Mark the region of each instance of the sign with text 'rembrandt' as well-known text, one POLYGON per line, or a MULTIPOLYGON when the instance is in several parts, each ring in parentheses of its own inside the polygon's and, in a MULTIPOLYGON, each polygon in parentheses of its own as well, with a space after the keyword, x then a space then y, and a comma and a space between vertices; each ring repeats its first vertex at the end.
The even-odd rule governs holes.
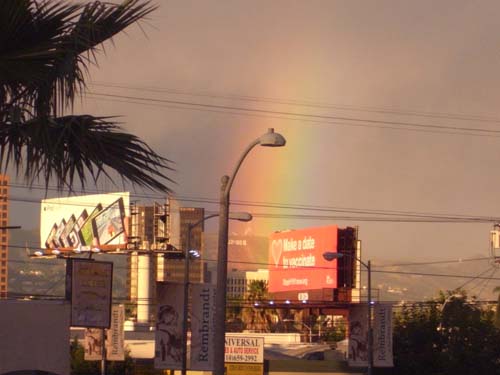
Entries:
POLYGON ((269 292, 280 292, 308 290, 337 287, 337 261, 328 261, 323 258, 324 252, 337 252, 337 244, 338 226, 326 226, 321 227, 287 231, 273 233, 270 238, 269 245, 269 292))
POLYGON ((112 287, 113 263, 80 259, 72 259, 69 274, 71 289, 71 326, 76 327, 85 327, 106 328, 110 327, 111 313, 112 287))
POLYGON ((192 301, 191 326, 191 369, 202 371, 213 371, 214 365, 214 346, 215 324, 215 302, 216 290, 215 286, 208 284, 193 284, 191 289, 192 301))

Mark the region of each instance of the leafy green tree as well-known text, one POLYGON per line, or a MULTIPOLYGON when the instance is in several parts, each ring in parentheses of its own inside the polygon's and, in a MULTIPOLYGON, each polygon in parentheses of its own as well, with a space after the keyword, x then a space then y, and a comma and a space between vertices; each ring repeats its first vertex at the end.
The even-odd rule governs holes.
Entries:
MULTIPOLYGON (((100 367, 100 361, 84 361, 84 348, 78 341, 76 336, 71 343, 70 348, 71 371, 71 375, 100 375, 101 372, 100 367)), ((126 352, 125 359, 124 361, 108 361, 107 370, 107 375, 130 375, 134 373, 134 366, 133 361, 128 352, 126 352)))
POLYGON ((170 179, 163 173, 169 169, 169 161, 156 153, 145 143, 136 136, 123 132, 114 117, 98 117, 87 114, 73 114, 73 105, 76 97, 86 90, 85 80, 90 66, 97 64, 96 57, 103 49, 102 44, 129 26, 143 19, 156 8, 147 0, 125 0, 120 5, 96 1, 79 4, 66 1, 30 0, 1 0, 0 5, 0 169, 14 167, 18 174, 23 174, 29 184, 42 178, 48 187, 49 180, 55 181, 59 189, 65 187, 72 188, 75 181, 79 181, 84 188, 89 177, 95 182, 103 175, 112 178, 111 171, 117 172, 123 180, 141 186, 168 192, 166 184, 170 179))
POLYGON ((494 326, 491 313, 482 309, 474 300, 468 300, 464 291, 455 291, 440 294, 437 300, 418 305, 404 306, 395 319, 394 340, 395 373, 403 375, 424 374, 453 374, 457 375, 482 374, 500 374, 500 331, 494 326))

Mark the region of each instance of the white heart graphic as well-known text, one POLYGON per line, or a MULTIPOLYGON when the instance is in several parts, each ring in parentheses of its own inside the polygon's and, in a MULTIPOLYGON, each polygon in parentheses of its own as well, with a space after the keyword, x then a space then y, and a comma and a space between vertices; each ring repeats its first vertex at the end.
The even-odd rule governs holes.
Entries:
POLYGON ((281 254, 283 249, 283 243, 281 239, 277 239, 279 240, 273 240, 271 246, 271 250, 273 259, 276 267, 278 267, 281 258, 281 254))

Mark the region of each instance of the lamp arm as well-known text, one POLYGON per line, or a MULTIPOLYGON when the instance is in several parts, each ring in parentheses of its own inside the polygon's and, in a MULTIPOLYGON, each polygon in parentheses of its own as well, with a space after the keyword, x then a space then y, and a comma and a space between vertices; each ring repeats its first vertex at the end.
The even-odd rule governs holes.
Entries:
POLYGON ((215 214, 211 214, 205 217, 204 217, 196 222, 191 224, 189 224, 189 230, 190 230, 199 225, 203 222, 211 218, 219 216, 219 213, 213 213, 215 214))
POLYGON ((260 143, 260 138, 258 138, 251 143, 250 143, 241 155, 233 171, 225 188, 225 189, 224 193, 226 197, 228 197, 232 187, 232 185, 236 176, 236 175, 244 160, 248 154, 254 147, 260 143))
POLYGON ((360 259, 361 258, 355 257, 356 260, 367 269, 367 270, 371 268, 371 267, 360 259))

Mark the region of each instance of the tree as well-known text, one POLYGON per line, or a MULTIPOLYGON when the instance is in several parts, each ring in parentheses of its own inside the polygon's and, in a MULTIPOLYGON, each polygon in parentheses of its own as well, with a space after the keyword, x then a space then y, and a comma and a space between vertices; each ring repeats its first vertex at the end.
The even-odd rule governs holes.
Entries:
POLYGON ((437 300, 418 305, 404 306, 400 313, 396 315, 394 331, 394 347, 395 373, 403 375, 418 374, 454 374, 458 375, 479 374, 500 374, 500 331, 493 325, 492 316, 489 312, 484 310, 473 300, 468 300, 465 291, 455 291, 440 294, 437 300))
POLYGON ((500 287, 495 287, 494 289, 494 293, 498 293, 498 298, 497 302, 495 315, 494 322, 496 328, 500 329, 500 287))
MULTIPOLYGON (((76 337, 72 340, 70 347, 71 375, 97 375, 101 374, 100 365, 100 361, 88 361, 84 360, 84 347, 79 343, 76 337)), ((107 372, 108 375, 129 375, 134 373, 134 366, 133 361, 128 352, 125 352, 125 361, 108 361, 107 372)))
POLYGON ((268 282, 261 280, 253 280, 248 284, 248 288, 246 296, 246 301, 249 306, 244 308, 242 312, 242 319, 245 324, 246 329, 264 332, 270 332, 273 323, 274 309, 270 311, 262 306, 262 303, 268 299, 268 282))
POLYGON ((123 132, 114 117, 98 117, 87 114, 81 115, 72 114, 74 99, 86 90, 85 79, 90 66, 97 63, 96 56, 102 49, 102 44, 129 26, 143 19, 156 8, 147 0, 127 0, 118 5, 93 1, 82 5, 61 1, 35 0, 1 0, 0 5, 0 167, 3 171, 12 166, 18 174, 22 172, 29 185, 41 178, 45 180, 46 188, 52 178, 60 189, 67 187, 71 189, 76 179, 84 188, 89 178, 95 182, 103 175, 111 178, 111 171, 117 172, 123 180, 137 185, 162 191, 168 191, 166 184, 170 180, 163 170, 169 170, 169 160, 157 154, 145 143, 136 136, 123 132))

